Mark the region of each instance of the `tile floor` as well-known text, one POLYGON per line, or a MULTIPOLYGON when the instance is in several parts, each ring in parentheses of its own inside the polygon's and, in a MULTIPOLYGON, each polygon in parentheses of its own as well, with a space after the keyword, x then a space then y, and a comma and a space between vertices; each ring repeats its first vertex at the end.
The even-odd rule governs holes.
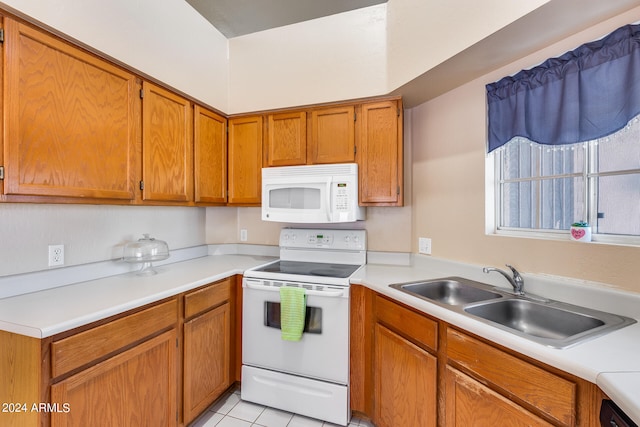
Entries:
MULTIPOLYGON (((226 394, 215 403, 198 419, 193 422, 189 427, 313 427, 339 427, 338 425, 294 414, 240 400, 240 393, 239 389, 226 394)), ((375 427, 369 421, 353 418, 348 427, 375 427)))

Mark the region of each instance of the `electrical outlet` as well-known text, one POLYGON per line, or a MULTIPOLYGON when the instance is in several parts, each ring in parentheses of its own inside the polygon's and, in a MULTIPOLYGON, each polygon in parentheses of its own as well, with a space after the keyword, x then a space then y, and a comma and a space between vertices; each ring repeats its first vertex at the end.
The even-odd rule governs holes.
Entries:
POLYGON ((48 245, 48 266, 52 267, 53 266, 59 266, 64 265, 64 245, 48 245))
POLYGON ((419 253, 429 255, 431 255, 432 245, 431 239, 430 238, 420 237, 419 240, 419 253))
POLYGON ((248 240, 248 236, 247 229, 241 229, 240 232, 240 240, 241 242, 245 242, 248 240))

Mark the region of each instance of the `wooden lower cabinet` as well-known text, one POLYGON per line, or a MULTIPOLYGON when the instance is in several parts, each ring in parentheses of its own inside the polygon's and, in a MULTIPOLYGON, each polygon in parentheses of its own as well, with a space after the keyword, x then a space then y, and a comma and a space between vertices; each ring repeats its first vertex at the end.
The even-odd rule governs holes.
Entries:
POLYGON ((183 409, 183 417, 185 425, 192 421, 210 405, 231 385, 230 364, 231 340, 231 313, 229 299, 229 280, 218 284, 210 285, 209 288, 226 288, 225 294, 227 299, 223 304, 203 313, 184 323, 184 346, 183 409))
POLYGON ((22 404, 11 412, 0 410, 0 426, 23 427, 45 427, 186 426, 208 407, 238 379, 235 374, 239 352, 235 347, 240 328, 235 319, 238 313, 238 279, 231 277, 119 315, 50 337, 41 339, 0 331, 0 402, 22 404))
POLYGON ((448 427, 541 426, 596 427, 600 425, 598 415, 603 393, 594 384, 468 333, 361 286, 352 285, 351 326, 351 394, 352 410, 359 415, 370 418, 377 427, 409 427, 442 426, 448 427))
POLYGON ((445 427, 480 427, 497 426, 521 427, 553 426, 551 424, 521 407, 468 376, 448 366, 445 375, 446 392, 445 413, 445 427))
POLYGON ((68 378, 51 386, 51 402, 58 405, 58 410, 51 415, 51 423, 52 427, 119 426, 175 426, 177 421, 176 402, 176 331, 173 329, 68 378))
POLYGON ((374 421, 378 427, 394 427, 398 426, 413 427, 427 427, 436 426, 436 407, 437 403, 436 394, 437 359, 429 353, 381 325, 376 323, 375 330, 375 356, 374 367, 375 411, 374 421))

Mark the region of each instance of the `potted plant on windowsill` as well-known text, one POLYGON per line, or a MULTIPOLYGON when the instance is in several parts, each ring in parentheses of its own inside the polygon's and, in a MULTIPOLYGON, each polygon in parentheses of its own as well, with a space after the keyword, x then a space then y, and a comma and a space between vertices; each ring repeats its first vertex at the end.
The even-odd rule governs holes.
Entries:
POLYGON ((591 226, 586 222, 582 221, 580 222, 576 222, 572 224, 570 230, 570 234, 571 240, 583 242, 591 242, 592 233, 591 226))

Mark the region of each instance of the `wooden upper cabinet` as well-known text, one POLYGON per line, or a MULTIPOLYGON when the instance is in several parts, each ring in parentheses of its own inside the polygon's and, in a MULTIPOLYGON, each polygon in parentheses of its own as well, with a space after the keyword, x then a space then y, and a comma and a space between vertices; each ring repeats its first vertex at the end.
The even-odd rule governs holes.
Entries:
POLYGON ((4 22, 5 41, 4 46, 4 159, 5 173, 4 190, 6 195, 15 195, 127 200, 134 200, 137 175, 136 140, 139 127, 139 109, 138 84, 134 75, 45 33, 5 17, 4 22))
POLYGON ((403 206, 403 155, 402 108, 401 101, 390 100, 362 104, 358 149, 358 161, 360 181, 359 196, 359 205, 398 206, 403 206))
POLYGON ((250 116, 229 119, 228 144, 228 204, 247 205, 259 205, 261 201, 261 176, 263 133, 263 116, 250 116))
POLYGON ((268 116, 267 135, 267 140, 265 146, 265 157, 264 165, 267 167, 276 166, 305 165, 307 161, 307 133, 306 112, 292 112, 290 113, 271 114, 268 116))
POLYGON ((143 146, 142 150, 143 160, 142 167, 143 193, 143 200, 161 202, 190 202, 193 198, 193 142, 192 138, 193 110, 190 102, 174 93, 146 81, 143 84, 143 100, 142 104, 143 118, 143 146))
POLYGON ((221 116, 197 105, 194 108, 194 160, 195 202, 217 204, 226 203, 227 181, 227 151, 226 134, 227 120, 221 116))
POLYGON ((310 153, 310 159, 309 163, 313 164, 336 163, 346 163, 355 161, 355 105, 344 106, 314 110, 311 114, 311 134, 309 147, 310 153))

